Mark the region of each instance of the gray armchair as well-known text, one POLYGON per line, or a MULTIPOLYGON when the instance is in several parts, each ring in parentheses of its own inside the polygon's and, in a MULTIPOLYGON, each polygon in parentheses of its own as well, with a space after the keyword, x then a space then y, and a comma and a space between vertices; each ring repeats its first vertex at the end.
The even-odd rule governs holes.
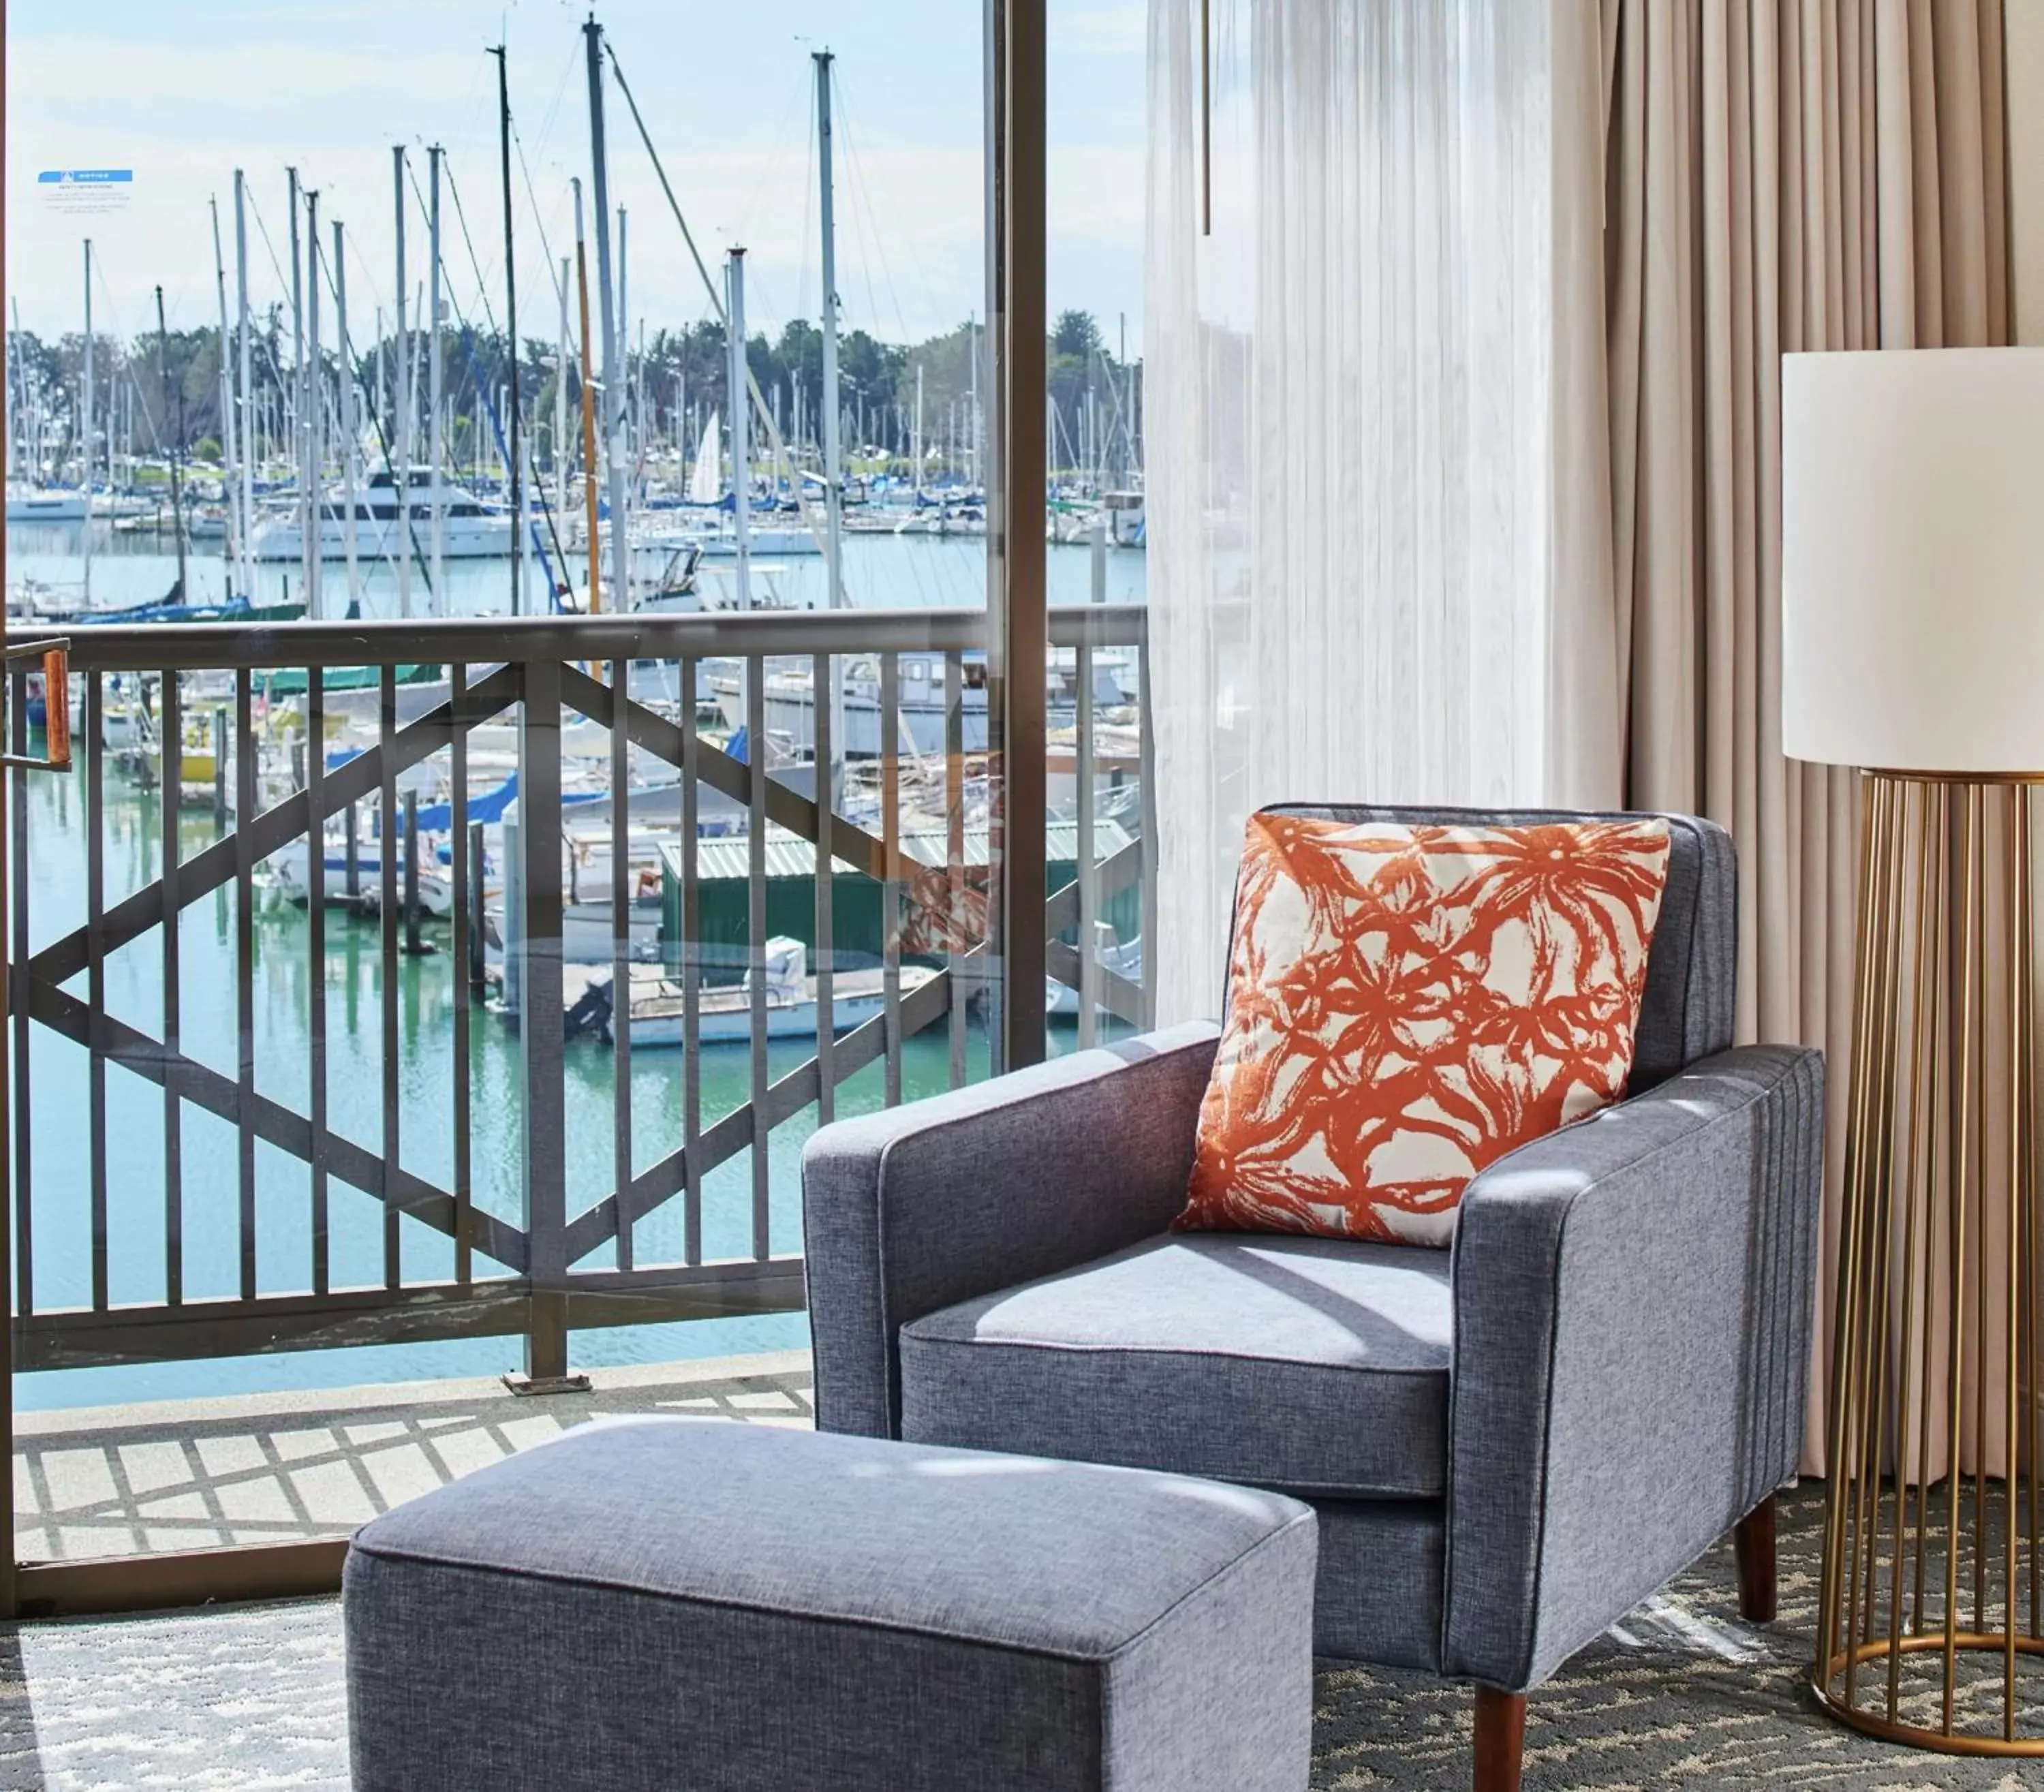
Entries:
MULTIPOLYGON (((1167 1232, 1183 1203, 1216 1028, 1205 1024, 1154 1033, 818 1132, 803 1159, 818 1423, 829 1429, 1184 1471, 1281 1489, 1311 1499, 1322 1520, 1315 1640, 1322 1655, 1434 1672, 1477 1685, 1476 1784, 1485 1792, 1517 1786, 1526 1692, 1735 1526, 1746 1616, 1773 1617, 1773 1493, 1794 1471, 1802 1434, 1821 1168, 1823 1063, 1808 1049, 1730 1047, 1735 957, 1735 870, 1729 840, 1710 823, 1671 815, 1674 850, 1650 963, 1628 1099, 1493 1163, 1466 1190, 1452 1252, 1304 1237, 1167 1232)), ((1530 815, 1347 808, 1304 811, 1345 817, 1508 821, 1530 815)))

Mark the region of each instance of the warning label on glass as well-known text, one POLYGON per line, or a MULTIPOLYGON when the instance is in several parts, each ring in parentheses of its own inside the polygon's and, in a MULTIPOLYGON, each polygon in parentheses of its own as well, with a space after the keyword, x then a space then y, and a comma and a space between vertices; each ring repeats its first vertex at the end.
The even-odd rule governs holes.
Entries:
POLYGON ((38 186, 45 204, 52 210, 67 213, 102 213, 125 209, 133 197, 134 175, 131 169, 44 170, 38 174, 38 186))

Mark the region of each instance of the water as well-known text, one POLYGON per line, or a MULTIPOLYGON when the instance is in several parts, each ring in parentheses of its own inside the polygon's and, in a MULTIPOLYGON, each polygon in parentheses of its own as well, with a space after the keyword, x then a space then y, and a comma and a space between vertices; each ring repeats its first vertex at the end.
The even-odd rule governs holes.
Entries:
MULTIPOLYGON (((518 1365, 519 1340, 501 1338, 288 1352, 245 1358, 22 1374, 15 1399, 25 1409, 493 1374, 518 1365)), ((83 1049, 39 1025, 31 1031, 30 1197, 35 1302, 43 1309, 90 1303, 87 1056, 83 1049)), ((160 1088, 115 1064, 108 1069, 109 1292, 114 1303, 161 1301, 165 1250, 163 1096, 160 1088)), ((400 1162, 441 1188, 451 1182, 453 1019, 466 983, 445 952, 398 964, 400 1162)), ((328 911, 323 976, 328 990, 329 1125, 375 1155, 382 1152, 382 981, 378 924, 328 911)), ((252 911, 257 1091, 302 1113, 309 1089, 308 921, 273 891, 258 887, 252 911)), ((229 1298, 239 1292, 237 1139, 233 1129, 188 1102, 181 1111, 185 1297, 229 1298)), ((237 1065, 234 891, 230 885, 186 909, 179 930, 182 1044, 186 1054, 232 1079, 237 1065)), ((514 1221, 519 1209, 519 1044, 493 1015, 471 1009, 472 1171, 477 1207, 514 1221)), ((29 927, 33 952, 82 925, 86 902, 83 780, 47 775, 29 780, 29 927)), ((855 536, 847 541, 847 583, 860 603, 919 606, 983 602, 984 546, 972 541, 855 536)), ((581 1331, 570 1340, 572 1363, 585 1367, 798 1347, 808 1340, 806 1315, 797 1313, 581 1331)), ((612 1191, 614 1054, 591 1040, 567 1047, 565 1095, 570 1214, 592 1207, 612 1191)), ((257 1146, 258 1291, 282 1294, 309 1286, 309 1171, 285 1152, 257 1146)), ((108 769, 104 847, 108 905, 155 878, 161 864, 160 805, 108 769)), ((635 1172, 665 1157, 682 1140, 681 1054, 643 1050, 630 1056, 635 1172)), ((381 1283, 382 1205, 336 1181, 330 1185, 330 1251, 334 1286, 381 1283)), ((106 959, 108 1012, 152 1037, 162 1036, 162 937, 154 929, 106 959)), ((703 1243, 706 1259, 751 1252, 750 1154, 741 1152, 705 1179, 703 1243)), ((175 558, 134 537, 113 537, 94 565, 94 594, 118 603, 159 598, 175 575, 175 558)), ((800 1249, 799 1152, 816 1122, 811 1109, 775 1129, 767 1152, 773 1250, 800 1249)), ((52 529, 10 530, 10 573, 75 586, 82 568, 52 529)), ((750 1090, 746 1050, 705 1049, 701 1101, 705 1125, 742 1104, 750 1090)), ((437 1282, 452 1275, 452 1243, 407 1215, 400 1225, 404 1280, 437 1282)), ((902 1093, 911 1100, 948 1086, 948 1044, 937 1031, 905 1043, 902 1093)), ((468 563, 448 568, 457 610, 509 607, 503 563, 468 563)), ((679 1199, 639 1223, 633 1240, 640 1266, 681 1256, 679 1199)), ((1055 548, 1049 555, 1055 602, 1085 602, 1091 579, 1086 550, 1055 548)), ((882 1066, 873 1064, 840 1088, 837 1112, 847 1116, 882 1106, 882 1066)), ((1141 601, 1142 555, 1108 555, 1110 599, 1141 601)), ((217 836, 209 813, 186 812, 179 821, 180 857, 187 860, 217 836)), ((784 563, 792 601, 821 592, 822 564, 814 557, 784 563)), ((221 562, 194 557, 189 577, 194 596, 222 590, 221 562)), ((795 1068, 810 1053, 795 1040, 770 1048, 773 1075, 795 1068)), ((986 1075, 988 1042, 975 1021, 969 1045, 969 1075, 986 1075)), ((395 591, 386 570, 365 591, 371 613, 395 591)), ((1054 1050, 1073 1044, 1069 1023, 1053 1033, 1054 1050)), ((580 1267, 611 1267, 609 1248, 580 1267)))
MULTIPOLYGON (((843 540, 844 587, 854 608, 978 606, 986 602, 986 552, 982 539, 852 533, 843 540)), ((104 522, 95 525, 91 592, 98 602, 122 605, 162 600, 178 576, 175 556, 158 536, 117 534, 104 522)), ((81 525, 10 526, 7 562, 9 580, 35 579, 74 598, 82 586, 81 525)), ((470 560, 447 563, 447 598, 454 614, 506 614, 511 608, 508 561, 470 560)), ((755 587, 797 607, 820 607, 828 601, 824 558, 813 555, 755 560, 755 587)), ((1050 546, 1047 556, 1049 600, 1058 604, 1083 604, 1091 598, 1091 551, 1083 544, 1050 546)), ((1146 557, 1141 552, 1114 549, 1107 553, 1107 602, 1144 602, 1146 557)), ((225 598, 229 570, 214 544, 207 553, 192 552, 187 562, 188 596, 194 602, 225 598)), ((364 614, 394 617, 399 613, 396 571, 386 563, 364 567, 361 575, 364 614)), ((300 568, 294 562, 258 563, 256 598, 267 603, 301 594, 300 568)), ((327 562, 321 579, 326 614, 340 615, 347 606, 345 568, 327 562)), ((703 586, 713 593, 728 590, 729 561, 705 560, 703 586)), ((425 583, 413 569, 413 613, 426 613, 425 583)), ((571 557, 569 582, 579 586, 586 581, 586 560, 578 554, 571 557)), ((532 608, 544 594, 544 575, 528 567, 532 608)))

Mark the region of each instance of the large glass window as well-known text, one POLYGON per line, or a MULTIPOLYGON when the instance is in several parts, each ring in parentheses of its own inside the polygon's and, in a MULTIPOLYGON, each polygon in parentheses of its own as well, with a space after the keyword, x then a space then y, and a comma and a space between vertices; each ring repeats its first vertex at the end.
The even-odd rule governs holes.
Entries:
MULTIPOLYGON (((7 421, 9 632, 69 638, 67 686, 12 661, 6 727, 22 751, 68 695, 79 749, 70 775, 10 774, 7 864, 17 1553, 51 1562, 341 1534, 375 1510, 594 1411, 655 1406, 805 1418, 798 1152, 816 1124, 987 1075, 997 1056, 1002 807, 986 606, 993 357, 987 328, 986 20, 954 5, 782 9, 770 33, 746 14, 695 9, 679 52, 670 8, 609 5, 601 25, 474 6, 252 14, 242 7, 8 10, 7 421)), ((1096 604, 1103 521, 1113 625, 1071 638, 1051 673, 1051 781, 1066 780, 1045 840, 1067 955, 1111 922, 1120 975, 1140 960, 1133 884, 1079 877, 1136 837, 1138 640, 1120 611, 1139 590, 1139 382, 1120 333, 1126 283, 1089 300, 1086 249, 1053 375, 1053 604, 1096 604)), ((1099 1004, 1052 1021, 1051 1048, 1094 1033, 1099 1004)))

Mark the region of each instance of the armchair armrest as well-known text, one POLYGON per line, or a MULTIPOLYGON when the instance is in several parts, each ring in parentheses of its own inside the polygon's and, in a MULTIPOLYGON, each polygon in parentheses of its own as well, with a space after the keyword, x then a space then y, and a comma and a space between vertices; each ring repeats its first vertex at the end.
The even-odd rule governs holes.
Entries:
POLYGON ((1643 1094, 1500 1159, 1472 1182, 1461 1206, 1452 1268, 1454 1339, 1450 1399, 1444 1662, 1450 1673, 1515 1692, 1539 1684, 1580 1647, 1690 1563, 1793 1473, 1803 1436, 1822 1177, 1823 1062, 1815 1051, 1755 1046, 1718 1053, 1643 1094))
POLYGON ((1084 1263, 1165 1230, 1185 1201, 1201 1106, 1219 1029, 1203 1022, 1127 1040, 896 1109, 830 1125, 810 1138, 802 1159, 805 1254, 820 1427, 830 1430, 898 1435, 900 1398, 897 1332, 904 1324, 957 1302, 1084 1263))

